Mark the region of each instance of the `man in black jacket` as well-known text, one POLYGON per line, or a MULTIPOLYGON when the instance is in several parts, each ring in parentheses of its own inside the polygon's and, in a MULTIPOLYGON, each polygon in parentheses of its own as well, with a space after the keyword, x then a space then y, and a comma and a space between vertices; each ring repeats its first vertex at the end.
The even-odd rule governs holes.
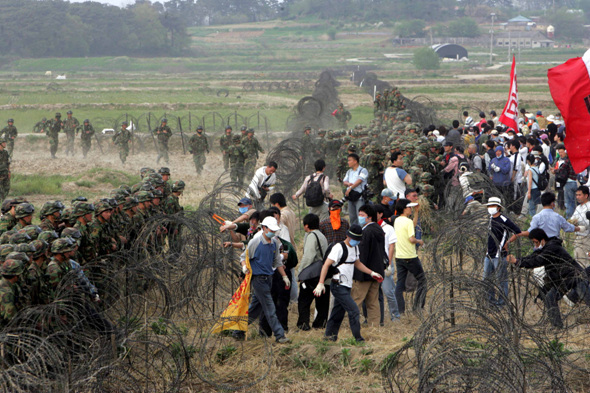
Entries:
POLYGON ((544 299, 552 325, 559 328, 563 327, 562 319, 558 304, 558 300, 569 292, 568 298, 573 298, 583 299, 587 306, 590 306, 590 289, 588 278, 583 269, 569 254, 562 244, 562 240, 556 237, 549 238, 543 229, 537 228, 530 231, 529 236, 536 250, 530 255, 517 260, 512 254, 507 257, 507 261, 518 267, 531 269, 544 266, 546 275, 544 279, 545 283, 543 289, 545 293, 544 299))
MULTIPOLYGON (((359 248, 360 256, 360 260, 366 267, 383 276, 385 265, 385 233, 377 222, 377 213, 371 205, 364 205, 359 208, 358 220, 360 225, 363 227, 362 238, 359 248)), ((354 278, 351 295, 360 310, 364 301, 366 303, 367 313, 367 320, 369 325, 378 326, 380 322, 379 291, 380 283, 382 279, 378 282, 374 280, 371 276, 355 269, 353 278, 354 278)))

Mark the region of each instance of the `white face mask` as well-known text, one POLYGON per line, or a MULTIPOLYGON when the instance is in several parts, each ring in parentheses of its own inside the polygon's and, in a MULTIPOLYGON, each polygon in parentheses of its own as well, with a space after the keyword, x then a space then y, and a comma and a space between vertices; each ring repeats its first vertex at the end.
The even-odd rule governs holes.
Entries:
POLYGON ((494 215, 498 213, 498 208, 496 207, 488 207, 488 209, 487 209, 489 214, 493 216, 494 215))

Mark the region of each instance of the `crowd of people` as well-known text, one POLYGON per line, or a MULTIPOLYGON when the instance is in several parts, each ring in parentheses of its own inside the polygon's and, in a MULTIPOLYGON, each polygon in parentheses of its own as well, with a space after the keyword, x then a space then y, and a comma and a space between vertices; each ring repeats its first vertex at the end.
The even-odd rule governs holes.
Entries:
MULTIPOLYGON (((110 254, 127 249, 137 240, 148 220, 152 217, 160 215, 172 215, 183 211, 178 198, 184 193, 185 183, 181 180, 170 182, 170 168, 162 167, 158 171, 148 168, 141 168, 141 182, 132 186, 124 185, 112 190, 109 196, 92 202, 83 197, 76 197, 68 208, 60 201, 46 201, 38 212, 39 225, 32 224, 36 211, 35 206, 22 198, 5 199, 2 204, 0 223, 0 274, 0 326, 5 326, 26 306, 48 304, 55 300, 69 272, 73 272, 77 280, 72 288, 96 303, 100 303, 100 282, 92 282, 86 274, 88 265, 110 254)), ((158 229, 157 233, 144 239, 145 246, 162 249, 167 241, 170 254, 180 249, 180 228, 171 223, 158 229)), ((110 323, 93 311, 92 316, 101 321, 101 329, 111 329, 110 323)))

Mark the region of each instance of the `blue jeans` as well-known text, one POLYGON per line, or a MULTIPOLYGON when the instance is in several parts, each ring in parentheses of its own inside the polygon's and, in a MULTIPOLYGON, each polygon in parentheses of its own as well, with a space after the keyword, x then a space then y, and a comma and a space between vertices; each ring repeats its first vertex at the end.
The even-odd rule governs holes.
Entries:
POLYGON ((578 187, 576 181, 567 181, 564 187, 564 196, 566 211, 566 219, 570 219, 574 212, 576 207, 576 201, 575 194, 578 187))
POLYGON ((488 283, 489 287, 488 292, 488 299, 491 304, 504 305, 505 301, 508 297, 508 277, 507 262, 505 258, 491 258, 487 255, 484 260, 484 275, 483 280, 492 281, 488 283), (502 297, 499 293, 496 297, 496 292, 492 285, 493 280, 497 282, 493 283, 502 289, 503 295, 502 297), (495 280, 493 279, 495 274, 495 280))
POLYGON ((362 197, 357 201, 355 202, 350 201, 349 199, 348 204, 349 217, 350 225, 358 224, 358 214, 359 208, 365 204, 365 203, 362 197))
POLYGON ((251 283, 251 300, 248 312, 248 325, 254 321, 263 313, 270 326, 271 329, 277 340, 285 336, 284 330, 278 320, 275 307, 271 293, 271 288, 273 279, 273 275, 253 275, 251 283))
POLYGON ((397 278, 397 284, 395 290, 395 297, 397 301, 398 309, 400 314, 405 314, 405 300, 403 294, 406 288, 405 284, 408 272, 414 275, 418 283, 414 299, 413 311, 415 311, 419 308, 423 308, 425 303, 425 299, 427 288, 427 283, 425 273, 418 257, 410 259, 404 259, 396 258, 396 266, 398 271, 397 278))
POLYGON ((326 326, 325 337, 336 340, 338 336, 339 330, 345 314, 348 313, 350 327, 353 335, 356 340, 361 341, 365 339, 361 336, 360 317, 360 313, 357 305, 354 301, 351 295, 351 288, 332 282, 330 286, 330 290, 334 299, 334 305, 326 326))
POLYGON ((382 284, 382 288, 384 295, 387 300, 389 308, 391 321, 393 321, 400 318, 400 314, 395 294, 396 286, 394 280, 393 274, 395 273, 395 265, 392 265, 392 275, 388 277, 386 275, 382 284))
POLYGON ((536 213, 537 206, 541 203, 540 199, 541 193, 539 189, 537 188, 533 188, 535 189, 531 189, 531 198, 528 202, 528 206, 529 214, 532 218, 536 213))

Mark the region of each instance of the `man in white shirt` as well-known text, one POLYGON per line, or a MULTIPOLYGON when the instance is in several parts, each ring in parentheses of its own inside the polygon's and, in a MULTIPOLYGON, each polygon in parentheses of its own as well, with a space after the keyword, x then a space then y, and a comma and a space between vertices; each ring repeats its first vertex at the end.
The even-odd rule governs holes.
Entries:
POLYGON ((394 280, 395 268, 395 244, 397 240, 394 228, 383 220, 383 215, 385 211, 384 207, 381 205, 374 205, 374 208, 377 213, 378 222, 385 233, 385 249, 387 260, 387 268, 385 269, 384 280, 382 284, 382 290, 384 295, 387 300, 389 308, 391 321, 397 321, 400 319, 400 315, 395 294, 395 284, 394 280))
POLYGON ((394 197, 398 198, 402 198, 405 196, 406 186, 412 185, 412 177, 402 168, 403 164, 403 156, 401 152, 394 152, 391 156, 392 166, 386 169, 384 176, 384 185, 393 192, 394 197))
POLYGON ((364 198, 362 197, 362 193, 367 184, 368 175, 368 171, 359 164, 360 157, 355 153, 350 153, 347 158, 349 169, 346 174, 342 184, 346 186, 345 196, 348 202, 349 216, 350 225, 358 224, 358 209, 365 204, 364 198))
POLYGON ((519 153, 520 143, 518 140, 510 140, 507 144, 510 154, 509 158, 511 165, 511 180, 513 187, 513 202, 511 205, 510 210, 519 216, 522 209, 522 205, 527 186, 524 180, 524 173, 525 163, 519 153))
POLYGON ((576 191, 576 199, 579 204, 576 208, 572 216, 571 221, 580 227, 580 231, 576 233, 576 238, 574 244, 574 259, 585 268, 590 266, 590 262, 588 254, 590 251, 590 233, 589 229, 590 225, 590 221, 587 216, 587 214, 590 210, 590 203, 589 199, 590 189, 586 186, 580 186, 576 191))
POLYGON ((245 197, 254 199, 255 206, 260 209, 260 205, 264 200, 267 194, 273 187, 276 182, 276 177, 275 173, 278 167, 277 162, 270 162, 268 165, 260 168, 256 171, 251 181, 245 197))
POLYGON ((316 172, 306 177, 301 187, 292 197, 295 202, 302 194, 306 200, 306 203, 309 208, 308 213, 317 215, 320 219, 321 222, 329 217, 328 201, 332 199, 333 196, 330 191, 329 178, 324 172, 326 165, 324 160, 320 159, 314 163, 316 172), (314 199, 315 193, 307 192, 315 188, 315 182, 317 182, 322 191, 322 195, 317 195, 314 199), (311 184, 313 188, 309 188, 311 184))

